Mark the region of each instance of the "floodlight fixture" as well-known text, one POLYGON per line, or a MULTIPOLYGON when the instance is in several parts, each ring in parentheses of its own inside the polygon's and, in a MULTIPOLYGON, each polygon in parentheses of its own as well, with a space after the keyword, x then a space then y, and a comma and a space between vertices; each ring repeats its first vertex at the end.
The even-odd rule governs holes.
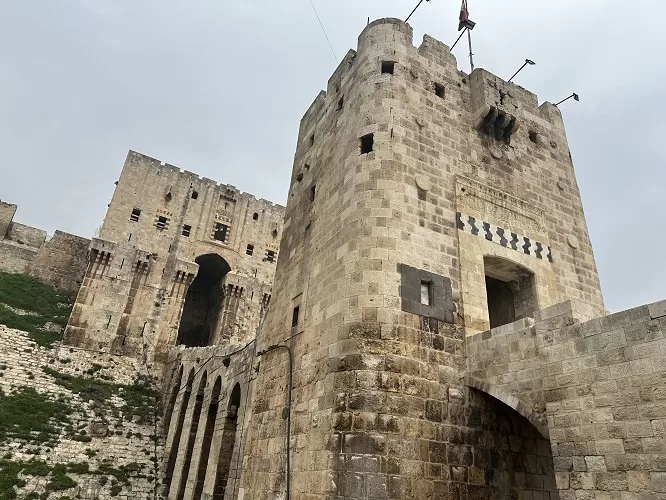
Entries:
POLYGON ((508 81, 509 82, 511 82, 527 65, 531 65, 532 66, 536 64, 533 60, 527 59, 526 58, 524 63, 508 81))

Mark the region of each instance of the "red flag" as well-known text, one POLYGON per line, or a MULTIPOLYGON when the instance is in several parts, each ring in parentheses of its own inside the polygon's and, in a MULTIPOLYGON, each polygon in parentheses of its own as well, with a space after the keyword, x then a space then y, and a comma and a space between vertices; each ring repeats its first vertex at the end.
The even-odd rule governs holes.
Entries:
POLYGON ((468 9, 467 0, 462 0, 462 2, 459 20, 460 20, 459 25, 459 31, 460 31, 465 28, 466 25, 469 20, 469 13, 468 9))

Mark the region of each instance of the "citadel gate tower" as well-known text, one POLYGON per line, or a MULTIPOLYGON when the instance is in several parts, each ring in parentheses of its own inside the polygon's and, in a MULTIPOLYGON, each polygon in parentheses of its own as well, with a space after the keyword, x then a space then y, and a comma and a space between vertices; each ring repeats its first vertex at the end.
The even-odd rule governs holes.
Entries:
MULTIPOLYGON (((300 500, 339 499, 428 499, 557 498, 552 456, 544 420, 524 418, 532 413, 541 415, 547 402, 534 397, 534 408, 515 409, 469 386, 465 338, 504 325, 529 324, 537 311, 573 298, 590 318, 604 314, 603 300, 561 114, 553 104, 538 105, 537 96, 480 68, 468 75, 459 70, 449 48, 427 35, 419 48, 412 46, 412 28, 398 19, 382 19, 369 24, 359 36, 358 49, 348 53, 301 121, 270 310, 258 341, 260 350, 279 343, 290 347, 294 358, 291 412, 291 498, 300 500)), ((285 424, 283 417, 289 368, 285 351, 264 352, 256 385, 240 496, 245 500, 285 498, 285 424)))

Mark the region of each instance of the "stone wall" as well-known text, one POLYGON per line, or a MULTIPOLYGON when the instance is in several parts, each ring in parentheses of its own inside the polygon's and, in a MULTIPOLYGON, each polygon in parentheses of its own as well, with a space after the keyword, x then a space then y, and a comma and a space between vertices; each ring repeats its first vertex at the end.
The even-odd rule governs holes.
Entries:
POLYGON ((560 498, 566 500, 585 498, 608 500, 615 498, 630 499, 659 499, 666 495, 666 341, 666 301, 590 320, 590 311, 571 301, 538 312, 534 320, 528 319, 468 338, 468 384, 483 389, 509 404, 534 421, 549 433, 560 498))
POLYGON ((91 240, 60 231, 56 231, 52 238, 43 244, 26 269, 26 274, 52 285, 58 290, 69 293, 76 293, 81 285, 87 264, 87 251, 91 240))
MULTIPOLYGON (((18 430, 0 425, 0 473, 3 477, 2 487, 6 486, 12 474, 23 468, 18 478, 22 480, 14 490, 21 498, 32 498, 29 494, 51 499, 62 498, 105 499, 158 499, 163 446, 160 407, 152 392, 137 385, 139 377, 161 374, 161 370, 143 366, 129 359, 70 348, 45 349, 34 344, 25 333, 0 326, 0 406, 6 419, 11 412, 26 412, 23 416, 31 433, 17 437, 18 430), (48 405, 53 406, 45 417, 51 417, 50 421, 44 422, 37 419, 48 405), (17 400, 22 397, 30 398, 28 406, 19 406, 17 400)), ((9 491, 2 490, 0 498, 14 498, 9 491)))
POLYGON ((87 264, 87 250, 91 240, 57 230, 53 237, 47 241, 47 233, 43 230, 18 223, 12 220, 18 206, 0 201, 0 271, 15 273, 26 274, 56 287, 59 291, 71 294, 77 292, 82 282, 87 264))

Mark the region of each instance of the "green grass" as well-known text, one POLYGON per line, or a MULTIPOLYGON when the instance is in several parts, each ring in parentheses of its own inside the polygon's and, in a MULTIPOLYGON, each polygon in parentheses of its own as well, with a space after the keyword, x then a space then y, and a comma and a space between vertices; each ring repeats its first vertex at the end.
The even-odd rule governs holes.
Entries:
POLYGON ((126 417, 137 418, 137 423, 150 422, 152 418, 160 396, 159 392, 151 388, 151 382, 143 378, 137 379, 133 385, 116 384, 87 377, 70 375, 59 372, 47 366, 43 366, 42 371, 54 378, 56 383, 79 395, 86 401, 92 401, 103 407, 111 397, 115 395, 123 399, 125 403, 120 409, 126 417))
POLYGON ((33 340, 40 345, 47 347, 60 338, 60 333, 46 332, 42 330, 46 323, 51 322, 65 327, 73 306, 74 297, 70 295, 59 293, 56 289, 33 278, 18 274, 0 272, 0 323, 12 328, 28 332, 33 340), (21 309, 34 313, 29 315, 20 315, 2 305, 4 304, 16 309, 21 309))
POLYGON ((50 400, 48 395, 41 394, 32 388, 25 387, 19 392, 9 395, 0 395, 0 442, 19 439, 27 441, 33 444, 52 443, 58 438, 63 427, 69 420, 68 416, 72 411, 70 407, 63 402, 50 400))

